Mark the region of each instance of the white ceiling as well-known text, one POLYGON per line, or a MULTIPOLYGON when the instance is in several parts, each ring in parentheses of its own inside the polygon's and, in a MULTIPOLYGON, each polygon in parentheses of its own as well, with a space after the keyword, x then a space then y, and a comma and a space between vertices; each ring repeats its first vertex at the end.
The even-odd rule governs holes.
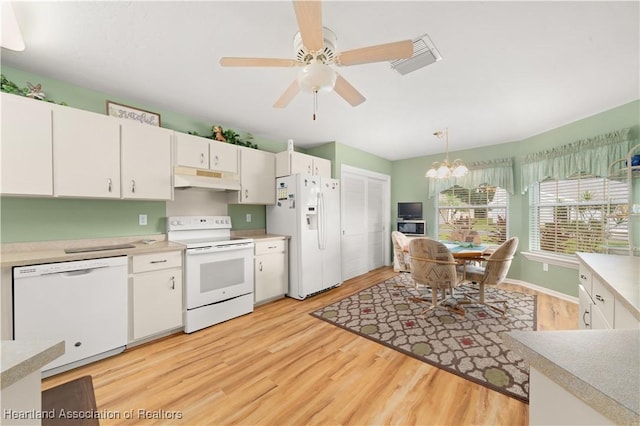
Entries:
POLYGON ((335 93, 321 94, 318 100, 318 120, 312 121, 313 95, 301 92, 285 110, 271 107, 295 77, 298 69, 280 68, 222 68, 217 61, 223 56, 294 57, 292 40, 298 26, 290 1, 106 2, 15 2, 13 6, 27 46, 22 53, 2 49, 2 63, 130 100, 132 104, 150 105, 273 140, 294 139, 296 145, 309 147, 333 140, 393 160, 444 152, 444 143, 431 134, 448 126, 451 151, 524 139, 639 98, 640 34, 639 2, 585 1, 553 2, 489 1, 455 2, 433 1, 324 1, 323 24, 338 34, 338 52, 429 34, 444 60, 404 76, 392 70, 388 62, 342 67, 337 71, 368 99, 361 105, 353 108, 335 93))

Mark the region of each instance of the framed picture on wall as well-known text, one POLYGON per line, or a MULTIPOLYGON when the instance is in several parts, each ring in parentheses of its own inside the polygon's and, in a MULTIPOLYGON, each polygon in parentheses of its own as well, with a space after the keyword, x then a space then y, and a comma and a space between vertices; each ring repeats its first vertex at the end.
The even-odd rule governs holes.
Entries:
POLYGON ((124 119, 136 121, 141 123, 161 127, 161 118, 160 114, 121 104, 116 103, 107 99, 106 104, 107 115, 124 119))

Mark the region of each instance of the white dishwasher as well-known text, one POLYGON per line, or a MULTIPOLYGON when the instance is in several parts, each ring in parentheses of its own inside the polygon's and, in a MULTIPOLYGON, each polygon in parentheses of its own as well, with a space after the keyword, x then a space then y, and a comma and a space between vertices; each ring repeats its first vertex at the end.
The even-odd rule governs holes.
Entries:
POLYGON ((45 377, 124 351, 127 340, 128 291, 127 286, 127 256, 105 258, 17 267, 13 268, 14 340, 60 339, 65 341, 65 354, 43 367, 45 377))

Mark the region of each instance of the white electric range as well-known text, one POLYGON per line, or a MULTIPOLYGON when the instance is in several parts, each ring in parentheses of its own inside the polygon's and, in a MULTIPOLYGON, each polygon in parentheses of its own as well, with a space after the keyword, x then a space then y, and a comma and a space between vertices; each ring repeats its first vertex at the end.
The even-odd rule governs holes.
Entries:
POLYGON ((231 237, 231 220, 229 216, 181 216, 167 218, 168 240, 185 245, 184 273, 185 283, 185 332, 190 333, 227 320, 252 312, 254 301, 253 258, 254 244, 252 239, 231 237))

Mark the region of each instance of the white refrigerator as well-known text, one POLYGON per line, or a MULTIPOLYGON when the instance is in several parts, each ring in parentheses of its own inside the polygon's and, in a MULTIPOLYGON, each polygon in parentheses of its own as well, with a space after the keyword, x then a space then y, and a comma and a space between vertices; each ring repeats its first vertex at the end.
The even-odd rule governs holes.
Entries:
POLYGON ((276 178, 276 204, 267 206, 267 233, 289 236, 289 285, 287 296, 301 300, 308 296, 342 284, 341 266, 340 205, 340 184, 338 180, 309 175, 297 174, 276 178))

